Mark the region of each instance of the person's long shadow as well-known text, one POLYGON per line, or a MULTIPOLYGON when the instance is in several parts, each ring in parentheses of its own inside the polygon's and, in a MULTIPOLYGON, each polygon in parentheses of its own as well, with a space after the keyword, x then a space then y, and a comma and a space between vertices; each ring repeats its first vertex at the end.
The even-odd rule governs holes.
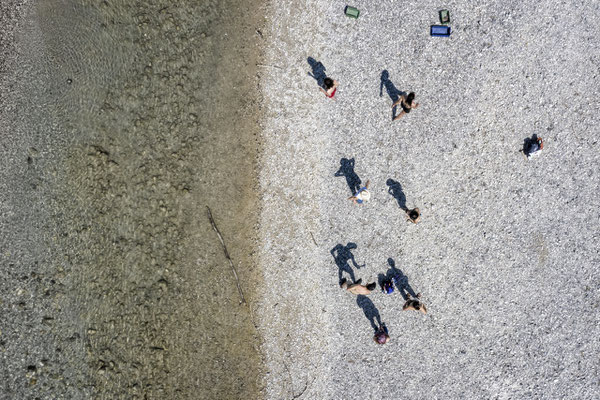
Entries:
POLYGON ((402 187, 400 183, 390 178, 385 182, 389 186, 388 193, 390 194, 395 198, 399 206, 402 210, 407 211, 408 209, 406 206, 406 197, 403 191, 402 187))
POLYGON ((378 310, 373 303, 367 296, 363 295, 357 295, 357 304, 363 311, 366 317, 369 321, 375 333, 378 329, 382 324, 380 314, 378 310))
MULTIPOLYGON (((381 74, 380 91, 380 97, 384 96, 383 95, 383 88, 385 87, 386 91, 388 95, 391 99, 393 103, 392 104, 396 102, 400 97, 406 95, 406 92, 400 90, 396 88, 389 78, 389 73, 387 70, 383 70, 381 74)), ((392 111, 392 118, 394 118, 396 113, 396 107, 394 107, 392 111)))
POLYGON ((352 283, 356 282, 355 276, 352 268, 349 263, 350 260, 354 267, 358 269, 365 266, 357 264, 354 256, 351 251, 352 250, 357 248, 357 244, 350 242, 345 246, 341 244, 337 244, 330 252, 333 257, 335 262, 339 269, 339 281, 341 285, 343 272, 349 273, 352 283))
POLYGON ((320 62, 311 57, 308 57, 307 60, 308 63, 312 69, 312 75, 309 71, 308 75, 314 78, 317 82, 320 87, 324 87, 324 81, 327 76, 325 72, 327 68, 320 62))
POLYGON ((361 180, 358 176, 354 170, 355 161, 354 158, 349 159, 343 158, 340 161, 340 167, 338 171, 334 175, 335 177, 344 176, 346 179, 347 184, 353 196, 361 189, 361 180))
POLYGON ((381 288, 383 288, 383 283, 390 280, 395 283, 395 285, 405 301, 408 300, 408 294, 416 299, 416 294, 408 282, 408 278, 402 272, 399 268, 396 268, 395 261, 391 257, 387 260, 390 267, 385 275, 380 273, 378 276, 378 281, 381 288))

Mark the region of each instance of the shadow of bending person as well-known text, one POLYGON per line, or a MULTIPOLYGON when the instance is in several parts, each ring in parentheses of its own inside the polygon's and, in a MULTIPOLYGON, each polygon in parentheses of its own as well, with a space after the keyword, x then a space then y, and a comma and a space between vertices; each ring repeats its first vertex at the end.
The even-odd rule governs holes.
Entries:
POLYGON ((381 318, 378 310, 373 303, 367 296, 363 295, 357 295, 357 304, 363 311, 366 317, 369 321, 374 332, 377 332, 382 324, 381 318))
POLYGON ((390 257, 387 261, 390 266, 385 275, 383 274, 379 274, 378 279, 381 288, 385 293, 385 287, 386 283, 390 284, 395 285, 397 289, 400 293, 405 301, 411 297, 417 297, 414 291, 408 282, 408 279, 406 275, 404 275, 400 269, 396 267, 394 259, 390 257))
POLYGON ((407 211, 408 209, 406 206, 406 197, 403 191, 402 187, 400 183, 390 178, 385 182, 389 186, 388 193, 390 194, 395 198, 399 206, 402 210, 407 211))
POLYGON ((340 161, 340 167, 338 171, 334 175, 335 177, 344 176, 346 179, 347 184, 353 196, 359 192, 361 188, 361 180, 358 176, 354 170, 355 162, 355 158, 348 159, 343 157, 340 161))
POLYGON ((357 248, 357 244, 350 242, 345 246, 341 244, 337 244, 330 252, 334 258, 335 262, 339 269, 339 284, 341 285, 343 282, 343 272, 348 273, 353 284, 357 282, 352 268, 349 263, 350 260, 355 268, 359 269, 365 266, 357 264, 354 256, 351 251, 352 250, 357 248))
POLYGON ((309 72, 308 75, 314 78, 318 82, 319 87, 323 87, 325 79, 327 76, 325 72, 327 68, 320 62, 311 57, 307 57, 307 61, 311 68, 313 73, 309 72))

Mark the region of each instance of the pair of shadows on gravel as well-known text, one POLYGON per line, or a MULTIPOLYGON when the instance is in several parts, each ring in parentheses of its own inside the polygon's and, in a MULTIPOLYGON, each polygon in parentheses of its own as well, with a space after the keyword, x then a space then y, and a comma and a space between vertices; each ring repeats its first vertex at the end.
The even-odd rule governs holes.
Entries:
POLYGON ((385 275, 380 273, 378 276, 378 283, 383 290, 383 283, 387 281, 395 282, 397 288, 400 293, 405 301, 408 300, 408 294, 414 298, 416 298, 416 294, 408 282, 408 278, 403 274, 401 270, 396 267, 394 259, 390 257, 387 261, 390 266, 388 270, 385 275))
POLYGON ((311 57, 307 57, 307 61, 311 68, 313 73, 309 72, 308 75, 314 78, 317 82, 320 87, 324 87, 324 81, 327 77, 326 72, 326 67, 320 62, 311 57))
POLYGON ((361 180, 354 170, 355 162, 355 158, 348 159, 343 157, 340 161, 340 167, 338 171, 334 175, 335 177, 344 176, 346 179, 347 184, 350 190, 352 195, 358 193, 361 188, 361 180))
MULTIPOLYGON (((389 78, 389 73, 387 70, 383 70, 381 74, 380 91, 380 97, 384 96, 383 95, 383 88, 385 87, 386 91, 388 95, 391 99, 394 104, 401 96, 405 96, 407 93, 396 88, 392 81, 389 78)), ((396 107, 394 107, 392 111, 392 120, 396 115, 396 107)))
POLYGON ((357 264, 354 256, 351 251, 357 248, 356 244, 350 241, 347 245, 337 244, 330 252, 333 257, 335 262, 339 269, 339 284, 342 284, 343 272, 348 273, 352 282, 352 283, 356 283, 356 279, 352 268, 348 262, 352 262, 352 265, 358 269, 365 266, 357 264))

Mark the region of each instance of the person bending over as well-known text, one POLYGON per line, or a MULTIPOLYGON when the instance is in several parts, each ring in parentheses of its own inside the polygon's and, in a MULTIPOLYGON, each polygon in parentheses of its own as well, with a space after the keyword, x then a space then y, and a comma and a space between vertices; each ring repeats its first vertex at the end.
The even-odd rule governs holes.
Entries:
POLYGON ((411 210, 406 210, 407 217, 407 221, 409 221, 416 224, 416 223, 420 222, 420 212, 419 208, 415 208, 411 210))
POLYGON ((411 298, 411 294, 407 293, 408 298, 404 305, 403 306, 403 311, 412 310, 419 311, 423 313, 423 314, 427 314, 427 309, 425 305, 419 300, 421 297, 421 293, 417 294, 416 298, 411 298))
POLYGON ((365 285, 361 285, 362 279, 358 279, 355 283, 349 285, 345 277, 340 284, 340 288, 344 289, 353 294, 360 295, 358 294, 366 295, 370 294, 376 286, 375 282, 365 285))
POLYGON ((541 137, 538 137, 534 135, 534 138, 530 140, 528 144, 522 151, 525 157, 528 159, 536 155, 538 155, 543 148, 543 141, 541 137))
POLYGON ((355 195, 348 198, 348 199, 353 201, 353 203, 358 204, 362 204, 365 202, 369 201, 370 199, 371 194, 368 190, 369 184, 370 186, 370 181, 367 181, 364 187, 361 188, 355 195))
POLYGON ((418 103, 414 102, 415 94, 414 92, 411 92, 407 95, 403 95, 392 105, 392 109, 399 104, 403 110, 393 119, 394 121, 399 119, 406 114, 410 113, 411 109, 416 109, 419 105, 418 103))
POLYGON ((329 98, 333 98, 337 90, 338 82, 330 78, 325 78, 324 81, 324 88, 320 88, 321 91, 329 98))

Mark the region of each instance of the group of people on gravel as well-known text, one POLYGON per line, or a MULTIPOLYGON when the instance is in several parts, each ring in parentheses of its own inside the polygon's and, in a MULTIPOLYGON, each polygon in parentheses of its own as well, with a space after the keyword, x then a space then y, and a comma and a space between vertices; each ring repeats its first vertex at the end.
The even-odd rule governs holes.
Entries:
MULTIPOLYGON (((407 94, 401 94, 397 100, 392 105, 392 110, 399 105, 402 110, 399 114, 395 116, 392 120, 395 121, 401 118, 405 115, 411 112, 412 109, 418 108, 419 104, 414 101, 415 97, 414 91, 407 94)), ((532 138, 527 138, 521 153, 528 159, 538 154, 543 148, 543 139, 534 134, 532 138)), ((333 99, 335 94, 336 94, 339 83, 331 78, 327 76, 323 81, 323 85, 320 89, 327 97, 333 99)))
MULTIPOLYGON (((395 121, 409 113, 414 109, 418 108, 419 103, 415 102, 415 93, 411 92, 407 94, 400 94, 397 100, 393 102, 392 109, 400 105, 402 111, 391 119, 395 121)), ((355 295, 369 295, 377 286, 375 282, 363 285, 361 278, 350 284, 345 278, 340 281, 340 287, 355 295)), ((528 159, 538 154, 543 148, 543 140, 535 135, 526 139, 521 153, 528 159)), ((427 314, 427 307, 420 301, 421 297, 421 292, 414 297, 407 293, 407 298, 403 306, 403 310, 414 310, 427 314)), ((369 190, 370 181, 367 181, 365 185, 359 188, 349 199, 356 204, 363 204, 369 201, 371 197, 369 190)), ((323 79, 323 84, 320 90, 329 98, 334 99, 339 83, 328 76, 323 79)), ((385 323, 381 323, 379 327, 376 331, 373 338, 376 343, 381 344, 387 343, 390 339, 389 333, 385 323)), ((410 209, 406 208, 407 220, 416 224, 420 221, 420 211, 418 208, 410 209)), ((395 278, 384 280, 381 286, 384 293, 389 294, 393 292, 395 278)))
MULTIPOLYGON (((340 287, 355 295, 369 295, 372 291, 376 289, 377 284, 373 282, 366 285, 362 285, 362 279, 359 279, 353 283, 349 283, 345 277, 340 283, 340 287)), ((419 293, 413 298, 410 293, 406 293, 407 298, 403 306, 403 311, 414 310, 427 314, 427 308, 421 301, 421 293, 419 293)), ((376 343, 381 344, 387 343, 390 339, 389 333, 385 323, 381 323, 379 327, 375 333, 373 338, 376 343)), ((394 289, 394 281, 399 287, 401 283, 397 282, 397 278, 398 277, 394 277, 386 280, 382 283, 382 291, 387 294, 393 293, 394 289)))
MULTIPOLYGON (((340 287, 353 294, 360 295, 369 295, 378 285, 374 282, 363 286, 361 278, 350 284, 345 278, 340 281, 340 287)), ((414 91, 406 95, 401 95, 397 101, 392 104, 392 108, 399 106, 403 109, 393 120, 397 120, 420 105, 414 101, 415 97, 414 91)), ((413 310, 427 314, 427 309, 424 304, 420 301, 421 295, 420 293, 413 297, 407 292, 407 299, 403 306, 403 310, 413 310)), ((365 185, 359 189, 354 195, 348 198, 356 204, 362 204, 369 201, 371 196, 369 190, 370 181, 367 181, 365 185)), ((333 98, 337 91, 338 82, 328 77, 323 80, 323 87, 319 89, 329 98, 333 98)), ((385 323, 381 323, 373 338, 376 343, 381 344, 387 343, 390 339, 389 333, 385 323)), ((407 220, 416 224, 420 221, 420 211, 417 207, 413 209, 406 209, 407 220)), ((394 278, 383 281, 382 286, 382 291, 387 294, 393 293, 394 278)))

